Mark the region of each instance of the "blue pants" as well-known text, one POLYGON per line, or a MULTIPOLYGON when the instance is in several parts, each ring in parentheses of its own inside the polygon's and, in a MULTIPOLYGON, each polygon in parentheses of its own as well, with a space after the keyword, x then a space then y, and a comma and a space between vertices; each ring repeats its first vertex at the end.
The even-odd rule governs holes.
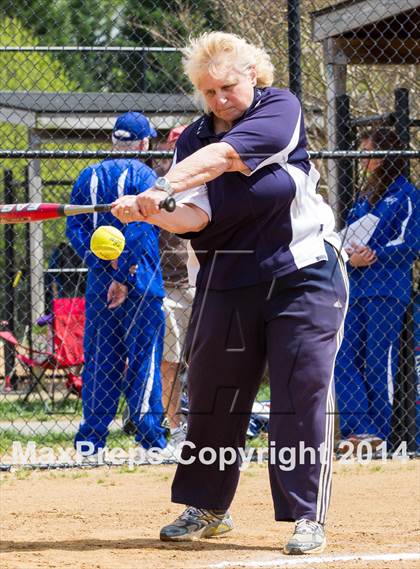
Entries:
POLYGON ((336 364, 336 389, 342 438, 354 434, 370 434, 386 439, 390 436, 394 385, 394 381, 398 364, 399 340, 407 303, 392 297, 357 298, 350 304, 345 326, 344 340, 336 364))
POLYGON ((112 278, 106 271, 90 270, 88 277, 86 300, 86 325, 84 341, 85 364, 83 374, 83 418, 74 442, 89 441, 97 449, 105 446, 109 425, 114 418, 118 407, 120 396, 124 394, 130 413, 130 417, 137 427, 136 440, 147 449, 153 446, 162 448, 166 446, 165 430, 161 425, 163 410, 161 399, 160 364, 162 356, 164 330, 165 322, 161 299, 144 297, 130 286, 128 297, 122 305, 112 310, 107 308, 106 295, 112 278))
POLYGON ((188 377, 189 389, 189 408, 187 440, 195 445, 194 449, 184 447, 182 457, 185 461, 195 459, 191 465, 178 465, 172 488, 172 501, 201 508, 228 509, 238 485, 240 458, 221 471, 218 463, 205 465, 198 457, 201 449, 211 446, 218 454, 223 447, 244 447, 250 413, 267 361, 269 368, 271 395, 271 409, 269 425, 270 447, 273 442, 277 456, 286 446, 299 454, 301 443, 315 450, 324 445, 325 459, 322 464, 320 453, 315 452, 312 464, 308 454, 290 470, 280 468, 279 459, 270 460, 269 473, 276 520, 295 520, 303 517, 324 523, 329 502, 332 470, 334 407, 333 366, 340 343, 347 300, 345 269, 330 246, 326 245, 329 260, 302 269, 269 283, 232 290, 210 290, 203 294, 201 290, 195 298, 187 341, 187 354, 190 365, 188 377))

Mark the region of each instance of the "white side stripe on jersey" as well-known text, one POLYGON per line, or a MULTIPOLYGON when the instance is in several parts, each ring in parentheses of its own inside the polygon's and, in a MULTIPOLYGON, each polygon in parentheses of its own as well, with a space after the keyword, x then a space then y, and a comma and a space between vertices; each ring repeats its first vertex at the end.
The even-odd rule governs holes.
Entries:
POLYGON ((413 208, 412 203, 409 197, 407 197, 408 203, 408 214, 407 216, 402 223, 401 228, 401 232, 399 236, 394 240, 390 241, 386 244, 386 247, 395 246, 404 243, 405 239, 405 233, 407 225, 411 216, 413 212, 413 208))
POLYGON ((296 266, 301 268, 318 261, 327 259, 324 243, 324 240, 331 242, 335 247, 339 246, 339 242, 334 232, 334 217, 330 208, 316 191, 320 175, 311 163, 308 175, 300 168, 288 162, 289 157, 298 145, 302 119, 302 114, 300 110, 299 115, 292 137, 285 148, 260 163, 249 175, 270 164, 278 164, 290 175, 295 187, 295 195, 290 207, 292 238, 289 248, 296 266))
POLYGON ((290 207, 290 217, 292 233, 292 237, 289 248, 297 267, 301 268, 315 262, 327 259, 324 242, 326 228, 332 223, 330 217, 326 218, 325 214, 330 212, 329 208, 326 208, 322 198, 316 191, 319 174, 311 164, 309 175, 295 166, 287 164, 285 168, 295 185, 295 194, 290 207))
POLYGON ((249 175, 270 164, 277 164, 284 165, 286 164, 290 154, 296 147, 298 143, 300 134, 301 120, 301 112, 300 110, 296 126, 290 141, 286 147, 282 150, 275 154, 271 156, 259 164, 249 175))
POLYGON ((127 169, 123 171, 118 179, 117 192, 118 190, 118 197, 122 197, 124 195, 125 183, 127 176, 128 173, 128 169, 127 169))

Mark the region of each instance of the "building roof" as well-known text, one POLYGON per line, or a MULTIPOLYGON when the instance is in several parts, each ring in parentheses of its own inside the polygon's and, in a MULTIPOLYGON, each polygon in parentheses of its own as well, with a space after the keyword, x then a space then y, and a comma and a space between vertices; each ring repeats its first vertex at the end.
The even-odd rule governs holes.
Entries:
POLYGON ((116 93, 34 92, 2 91, 0 95, 0 120, 13 124, 26 126, 43 139, 59 138, 98 139, 106 135, 111 130, 118 115, 131 110, 139 110, 148 116, 156 130, 167 131, 180 123, 180 118, 188 122, 194 119, 200 112, 193 98, 182 94, 148 93, 116 93))
POLYGON ((420 56, 420 0, 347 0, 311 13, 312 23, 312 36, 315 41, 323 41, 329 39, 334 39, 343 59, 348 63, 383 64, 407 64, 418 63, 420 56))
MULTIPOLYGON (((165 135, 170 129, 183 124, 188 124, 197 118, 201 112, 193 97, 181 94, 147 93, 112 93, 38 92, 0 91, 0 122, 7 122, 11 124, 25 126, 42 141, 60 140, 69 141, 99 141, 109 139, 109 133, 113 128, 117 115, 132 110, 140 111, 146 115, 156 130, 165 135)), ((317 125, 322 118, 322 109, 312 105, 304 107, 307 113, 307 123, 317 125)))
POLYGON ((2 91, 0 95, 0 106, 11 107, 38 113, 109 113, 117 114, 136 109, 145 113, 168 112, 193 112, 198 109, 192 97, 183 94, 145 93, 102 93, 93 92, 89 93, 67 92, 30 92, 2 91))

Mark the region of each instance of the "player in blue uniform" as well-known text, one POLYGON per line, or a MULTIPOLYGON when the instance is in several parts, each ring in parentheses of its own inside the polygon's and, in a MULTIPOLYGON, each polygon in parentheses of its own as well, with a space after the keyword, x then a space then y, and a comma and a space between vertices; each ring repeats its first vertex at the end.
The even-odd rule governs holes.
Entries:
POLYGON ((276 521, 296 521, 294 534, 285 546, 286 553, 312 553, 325 548, 324 524, 329 503, 332 468, 334 403, 333 368, 340 341, 347 300, 345 272, 331 210, 316 192, 319 175, 309 161, 300 102, 288 90, 272 88, 273 67, 266 52, 229 33, 213 32, 194 40, 184 53, 184 68, 204 103, 206 114, 184 130, 176 146, 176 163, 163 180, 157 180, 154 188, 136 197, 122 197, 112 210, 121 220, 144 219, 190 238, 200 264, 196 293, 187 341, 189 369, 189 410, 187 439, 172 487, 172 500, 188 506, 178 519, 161 530, 161 539, 175 541, 221 534, 233 528, 229 510, 239 479, 240 456, 223 470, 218 463, 206 464, 198 458, 203 447, 213 447, 217 457, 223 447, 243 448, 251 410, 267 360, 269 365, 271 393, 270 441, 276 457, 268 464, 276 521), (172 190, 185 197, 173 214, 158 211, 158 201, 172 190), (292 469, 282 468, 280 453, 285 446, 296 452, 296 463, 292 469), (303 456, 301 444, 312 449, 303 456))
MULTIPOLYGON (((402 158, 388 157, 384 159, 371 159, 364 165, 368 176, 366 185, 348 214, 347 221, 349 225, 361 219, 361 228, 366 215, 376 216, 377 224, 366 246, 356 245, 348 250, 349 255, 350 301, 343 344, 337 359, 336 372, 336 384, 342 438, 352 442, 355 448, 363 440, 374 447, 390 437, 395 375, 398 365, 399 341, 405 312, 409 303, 412 286, 412 276, 411 269, 420 247, 419 204, 419 191, 401 174, 404 162, 402 158)), ((362 137, 362 149, 367 150, 387 150, 400 148, 400 142, 393 130, 384 127, 362 137)))
MULTIPOLYGON (((84 446, 87 454, 105 446, 109 425, 115 416, 121 393, 125 396, 131 419, 137 428, 136 439, 146 449, 166 446, 165 430, 161 425, 163 409, 161 401, 160 363, 163 349, 164 319, 162 300, 164 293, 158 247, 158 228, 137 222, 124 225, 109 213, 100 214, 71 217, 67 222, 67 236, 75 249, 88 267, 86 298, 86 325, 84 341, 83 400, 83 418, 75 438, 75 443, 92 443, 84 446), (126 247, 117 262, 100 260, 89 249, 91 235, 96 228, 103 225, 113 225, 125 234, 126 247)), ((154 184, 156 176, 152 169, 136 159, 107 159, 82 171, 75 184, 71 196, 71 203, 80 204, 111 203, 120 196, 145 190, 154 184)), ((123 150, 147 150, 149 137, 156 134, 146 118, 139 113, 126 113, 117 119, 113 132, 113 148, 123 150)))

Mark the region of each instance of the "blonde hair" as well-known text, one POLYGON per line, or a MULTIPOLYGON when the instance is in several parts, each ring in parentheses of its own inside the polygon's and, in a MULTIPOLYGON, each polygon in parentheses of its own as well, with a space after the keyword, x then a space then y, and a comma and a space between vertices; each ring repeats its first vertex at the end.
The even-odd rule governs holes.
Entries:
POLYGON ((208 72, 216 77, 223 76, 232 68, 240 73, 244 73, 251 68, 255 68, 257 78, 256 87, 266 87, 272 85, 274 76, 274 67, 266 51, 248 42, 237 35, 223 32, 206 32, 196 38, 191 39, 189 44, 183 51, 183 57, 182 61, 185 72, 197 92, 201 75, 208 72))

